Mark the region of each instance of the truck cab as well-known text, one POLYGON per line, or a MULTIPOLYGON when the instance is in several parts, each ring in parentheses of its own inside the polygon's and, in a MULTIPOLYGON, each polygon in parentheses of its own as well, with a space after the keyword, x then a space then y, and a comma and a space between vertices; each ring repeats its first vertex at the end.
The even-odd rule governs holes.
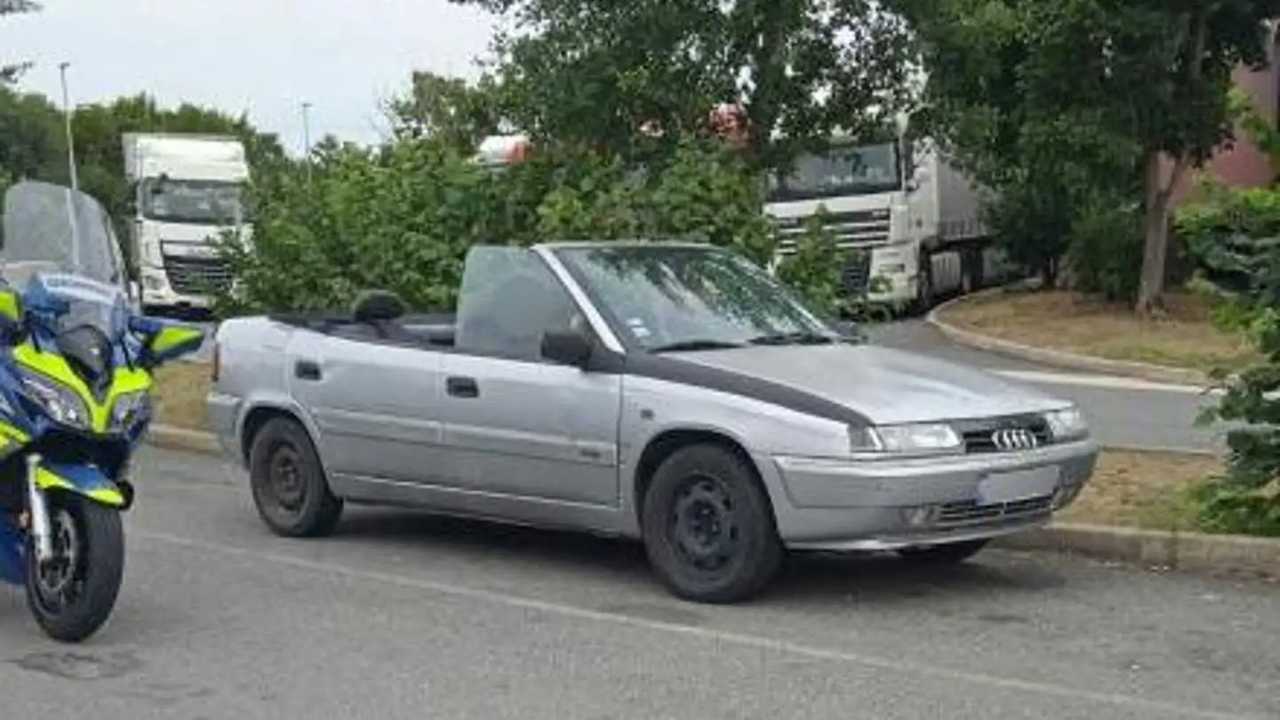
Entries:
POLYGON ((971 290, 996 274, 997 259, 991 251, 985 226, 981 223, 979 192, 966 176, 943 159, 930 143, 902 135, 864 145, 848 139, 834 139, 825 152, 799 156, 787 172, 770 176, 765 213, 774 220, 778 241, 776 262, 796 253, 809 219, 820 214, 843 257, 841 276, 845 295, 888 305, 928 307, 936 295, 971 290))
POLYGON ((250 177, 243 144, 233 137, 186 135, 128 134, 123 137, 127 175, 134 186, 134 212, 131 245, 141 287, 143 309, 149 312, 169 312, 208 309, 213 294, 228 287, 231 280, 230 270, 218 254, 216 242, 224 232, 249 233, 242 190, 250 177))

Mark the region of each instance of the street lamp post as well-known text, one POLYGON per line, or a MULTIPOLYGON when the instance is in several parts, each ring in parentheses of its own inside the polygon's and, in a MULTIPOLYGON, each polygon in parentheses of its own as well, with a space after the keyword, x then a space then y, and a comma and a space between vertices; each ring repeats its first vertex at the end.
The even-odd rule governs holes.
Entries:
POLYGON ((311 151, 309 124, 309 111, 312 106, 311 102, 303 102, 301 105, 303 128, 304 138, 304 156, 306 164, 308 181, 311 181, 311 159, 310 155, 311 151))
POLYGON ((72 112, 69 100, 69 96, 66 71, 71 63, 63 61, 59 65, 64 105, 64 109, 68 155, 69 175, 72 190, 78 190, 78 179, 76 166, 72 125, 72 112))

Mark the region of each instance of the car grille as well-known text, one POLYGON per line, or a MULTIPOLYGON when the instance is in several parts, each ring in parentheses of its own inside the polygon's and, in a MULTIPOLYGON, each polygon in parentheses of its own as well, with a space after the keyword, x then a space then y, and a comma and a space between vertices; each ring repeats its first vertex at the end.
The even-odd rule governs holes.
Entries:
POLYGON ((182 294, 202 295, 224 291, 231 285, 231 275, 228 263, 218 258, 205 258, 164 255, 165 272, 170 284, 175 291, 182 294))
MULTIPOLYGON (((826 214, 824 228, 832 234, 839 249, 846 250, 861 248, 887 243, 890 231, 890 212, 886 209, 826 214)), ((803 217, 775 218, 774 223, 777 242, 777 252, 781 257, 797 253, 799 240, 804 236, 807 218, 803 217)))
POLYGON ((958 527, 1016 521, 1046 515, 1051 511, 1052 495, 1047 495, 1009 502, 981 505, 975 500, 948 503, 941 506, 936 525, 942 527, 958 527))
MULTIPOLYGON (((1039 416, 1018 416, 1011 417, 955 423, 956 429, 962 436, 966 453, 979 454, 1016 451, 1012 449, 1003 449, 997 446, 993 435, 1002 430, 1020 430, 1029 432, 1035 438, 1036 448, 1053 444, 1053 437, 1046 420, 1039 416)), ((1017 448, 1024 450, 1033 448, 1017 448)))

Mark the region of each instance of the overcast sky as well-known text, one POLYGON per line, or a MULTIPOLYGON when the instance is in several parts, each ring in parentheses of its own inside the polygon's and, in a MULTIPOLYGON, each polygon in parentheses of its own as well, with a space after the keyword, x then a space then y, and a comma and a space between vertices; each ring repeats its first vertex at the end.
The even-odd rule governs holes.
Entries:
POLYGON ((0 22, 0 61, 33 60, 36 64, 20 81, 20 87, 42 92, 60 101, 58 62, 70 61, 69 82, 73 103, 91 102, 146 91, 168 107, 185 100, 210 105, 236 114, 247 110, 252 121, 265 130, 278 132, 286 146, 295 150, 302 145, 301 101, 311 101, 312 138, 331 132, 343 139, 376 142, 387 126, 379 110, 380 101, 406 88, 412 68, 474 77, 473 59, 486 50, 493 24, 489 15, 437 0, 42 0, 43 12, 9 17, 0 22))

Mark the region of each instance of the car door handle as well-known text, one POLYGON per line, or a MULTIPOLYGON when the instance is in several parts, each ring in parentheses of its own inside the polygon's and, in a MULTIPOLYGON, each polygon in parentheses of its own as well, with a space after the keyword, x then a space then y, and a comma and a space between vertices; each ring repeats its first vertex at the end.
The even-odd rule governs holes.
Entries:
POLYGON ((322 379, 322 373, 319 365, 317 362, 306 360, 300 360, 295 363, 295 376, 299 379, 313 381, 318 381, 322 379))
POLYGON ((455 377, 446 378, 446 391, 451 396, 462 398, 475 398, 479 396, 478 384, 474 378, 466 377, 455 377))

